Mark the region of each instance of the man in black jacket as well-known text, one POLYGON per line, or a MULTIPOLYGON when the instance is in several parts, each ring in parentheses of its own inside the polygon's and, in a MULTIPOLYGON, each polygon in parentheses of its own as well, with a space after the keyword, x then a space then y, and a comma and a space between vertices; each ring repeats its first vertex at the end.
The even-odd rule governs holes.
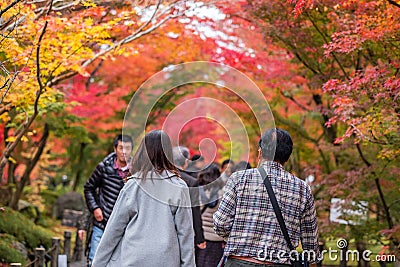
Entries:
POLYGON ((114 140, 114 152, 105 157, 97 166, 84 186, 84 192, 87 206, 89 210, 93 215, 93 226, 91 234, 90 249, 88 257, 90 263, 93 258, 111 213, 120 191, 124 185, 126 178, 130 175, 129 170, 130 166, 131 154, 133 147, 133 141, 131 137, 127 135, 118 135, 114 140))
POLYGON ((187 167, 189 155, 189 150, 185 147, 173 147, 173 158, 175 166, 176 166, 181 177, 189 187, 189 192, 191 200, 192 212, 193 222, 193 226, 195 234, 195 245, 196 253, 198 249, 203 249, 206 247, 206 243, 204 237, 200 208, 199 197, 198 181, 190 175, 183 170, 187 167))

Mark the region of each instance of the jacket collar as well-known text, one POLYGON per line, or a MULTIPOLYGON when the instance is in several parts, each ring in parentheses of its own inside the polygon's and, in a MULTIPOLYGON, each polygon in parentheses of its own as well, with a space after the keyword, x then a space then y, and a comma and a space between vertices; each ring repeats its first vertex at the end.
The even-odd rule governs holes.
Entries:
POLYGON ((262 167, 266 169, 279 170, 283 170, 283 166, 279 163, 274 161, 263 161, 261 164, 262 167))
MULTIPOLYGON (((159 180, 171 178, 175 176, 177 177, 178 176, 170 171, 166 170, 165 170, 160 174, 154 170, 149 172, 146 175, 146 179, 148 178, 157 179, 159 180)), ((142 179, 143 175, 142 176, 142 172, 137 172, 132 175, 128 177, 128 179, 132 179, 133 178, 138 179, 142 179)))

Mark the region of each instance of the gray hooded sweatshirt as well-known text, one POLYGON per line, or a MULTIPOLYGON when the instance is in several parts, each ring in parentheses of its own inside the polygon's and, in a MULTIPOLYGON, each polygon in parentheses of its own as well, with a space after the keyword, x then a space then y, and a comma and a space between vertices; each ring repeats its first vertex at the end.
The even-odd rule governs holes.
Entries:
POLYGON ((140 267, 165 266, 172 267, 195 266, 194 253, 194 235, 188 188, 184 181, 171 172, 165 171, 160 175, 154 172, 147 174, 145 182, 139 173, 132 175, 121 191, 116 202, 93 260, 93 267, 124 267, 135 266, 140 267))

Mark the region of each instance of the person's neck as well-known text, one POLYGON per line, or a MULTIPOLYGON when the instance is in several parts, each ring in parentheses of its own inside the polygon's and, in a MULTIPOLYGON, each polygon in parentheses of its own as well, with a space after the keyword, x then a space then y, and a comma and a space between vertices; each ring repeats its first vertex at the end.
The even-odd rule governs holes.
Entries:
POLYGON ((265 159, 261 159, 261 164, 265 162, 274 162, 278 163, 283 166, 284 166, 284 165, 286 162, 283 163, 279 161, 265 159))
POLYGON ((123 167, 127 166, 127 162, 125 161, 121 161, 117 159, 116 163, 117 163, 118 166, 122 168, 123 167))

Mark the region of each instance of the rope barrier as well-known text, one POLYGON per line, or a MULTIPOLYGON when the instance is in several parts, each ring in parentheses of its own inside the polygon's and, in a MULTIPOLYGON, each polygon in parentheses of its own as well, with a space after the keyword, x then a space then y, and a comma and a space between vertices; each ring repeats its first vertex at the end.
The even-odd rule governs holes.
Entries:
MULTIPOLYGON (((35 259, 23 266, 26 267, 34 267, 38 261, 40 265, 45 264, 42 266, 47 266, 46 262, 50 262, 52 267, 55 264, 57 264, 56 260, 59 253, 60 245, 60 238, 56 237, 52 237, 53 246, 47 250, 43 247, 36 248, 35 251, 35 259)), ((68 240, 70 242, 71 233, 67 230, 64 234, 65 239, 64 241, 68 240)), ((66 243, 64 243, 64 248, 65 250, 66 243)), ((69 253, 69 249, 68 248, 67 253, 68 254, 69 253)), ((21 267, 20 262, 19 264, 21 267)))
POLYGON ((45 252, 45 256, 46 255, 51 252, 55 250, 57 246, 55 245, 53 245, 50 249, 45 252))
POLYGON ((34 266, 32 265, 38 261, 38 258, 36 258, 36 259, 30 262, 26 265, 24 266, 27 267, 34 266))

